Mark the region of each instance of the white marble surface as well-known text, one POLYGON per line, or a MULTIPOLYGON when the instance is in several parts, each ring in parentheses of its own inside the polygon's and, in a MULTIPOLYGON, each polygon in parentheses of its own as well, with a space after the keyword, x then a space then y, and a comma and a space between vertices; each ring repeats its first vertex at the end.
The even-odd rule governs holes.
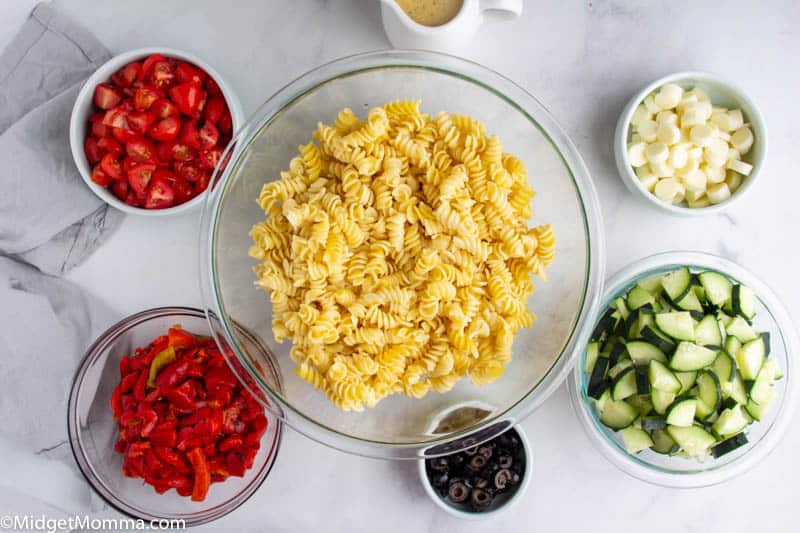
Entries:
MULTIPOLYGON (((590 170, 599 193, 605 222, 609 274, 637 258, 670 248, 712 251, 744 264, 776 288, 793 316, 800 317, 797 238, 800 227, 797 147, 800 143, 800 112, 796 104, 800 78, 800 4, 794 1, 672 2, 530 0, 520 21, 486 24, 465 56, 487 65, 521 84, 549 108, 578 146, 590 170), (662 214, 626 192, 614 169, 610 142, 617 115, 633 91, 668 72, 691 69, 709 70, 738 81, 760 105, 769 127, 770 154, 759 184, 726 215, 684 221, 662 214)), ((418 484, 414 465, 364 459, 335 452, 288 431, 273 473, 257 494, 234 514, 200 529, 251 531, 425 531, 609 531, 796 531, 794 502, 800 471, 800 428, 795 424, 779 447, 759 467, 724 485, 700 490, 676 491, 644 484, 616 470, 593 448, 574 417, 564 386, 543 407, 522 424, 535 449, 536 463, 532 488, 516 508, 488 523, 461 522, 436 509, 418 484)), ((387 47, 376 2, 369 0, 256 0, 229 2, 206 0, 138 0, 134 2, 98 2, 90 0, 54 0, 55 4, 86 24, 114 53, 140 46, 164 45, 190 50, 212 63, 234 85, 248 114, 287 81, 325 61, 356 52, 387 47)), ((174 304, 199 306, 196 215, 168 221, 128 217, 117 235, 68 277, 105 301, 122 316, 149 307, 174 304)), ((65 507, 85 505, 87 488, 50 486, 45 465, 29 465, 27 484, 57 494, 64 490, 65 507)), ((0 47, 8 41, 35 2, 31 0, 1 0, 0 5, 0 47)))

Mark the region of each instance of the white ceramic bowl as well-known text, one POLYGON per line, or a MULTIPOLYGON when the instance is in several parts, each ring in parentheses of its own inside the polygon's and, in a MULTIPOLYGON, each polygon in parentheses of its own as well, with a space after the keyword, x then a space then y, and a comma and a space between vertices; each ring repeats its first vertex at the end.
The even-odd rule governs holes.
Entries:
POLYGON ((100 66, 86 81, 78 95, 72 111, 70 123, 70 145, 74 161, 85 183, 95 194, 107 203, 120 210, 130 214, 155 217, 179 214, 195 209, 204 202, 206 190, 188 202, 166 209, 146 209, 127 205, 119 199, 108 189, 95 184, 91 179, 91 168, 84 151, 84 144, 87 132, 89 116, 93 113, 93 98, 96 85, 108 81, 112 74, 130 62, 143 59, 152 54, 157 53, 191 63, 203 69, 219 86, 231 112, 234 135, 244 121, 244 117, 240 102, 228 84, 213 67, 193 54, 175 49, 158 47, 136 49, 121 53, 100 66))
POLYGON ((627 188, 632 192, 639 195, 652 204, 668 212, 678 215, 694 216, 716 214, 728 208, 753 186, 762 168, 767 154, 767 129, 762 115, 753 101, 741 90, 733 84, 714 75, 702 72, 680 72, 671 74, 654 81, 636 94, 625 107, 617 123, 614 139, 614 154, 618 171, 627 188), (746 123, 750 124, 755 140, 752 148, 742 159, 754 166, 751 174, 744 179, 740 187, 725 202, 703 208, 691 208, 681 205, 669 204, 660 200, 643 186, 637 177, 628 157, 627 145, 631 135, 630 123, 635 109, 650 93, 667 83, 674 83, 685 89, 698 87, 708 94, 713 105, 741 109, 746 123))
POLYGON ((422 484, 430 499, 440 508, 451 515, 461 519, 470 520, 481 520, 493 518, 510 508, 520 500, 527 490, 531 480, 533 467, 533 454, 528 440, 521 427, 517 425, 507 431, 515 430, 519 436, 522 443, 525 457, 525 467, 519 484, 513 492, 500 495, 492 503, 489 509, 479 512, 466 511, 449 502, 438 494, 431 484, 428 478, 424 459, 418 461, 418 473, 422 484))

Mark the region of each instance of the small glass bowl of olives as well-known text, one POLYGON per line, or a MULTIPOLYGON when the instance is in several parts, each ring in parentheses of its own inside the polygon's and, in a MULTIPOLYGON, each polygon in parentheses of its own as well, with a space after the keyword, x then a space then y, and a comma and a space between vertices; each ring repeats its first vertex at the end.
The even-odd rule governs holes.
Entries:
POLYGON ((530 481, 533 458, 529 444, 521 428, 511 428, 493 439, 454 454, 435 457, 419 461, 419 474, 426 491, 433 501, 446 512, 463 519, 482 519, 491 517, 508 508, 522 497, 530 481))

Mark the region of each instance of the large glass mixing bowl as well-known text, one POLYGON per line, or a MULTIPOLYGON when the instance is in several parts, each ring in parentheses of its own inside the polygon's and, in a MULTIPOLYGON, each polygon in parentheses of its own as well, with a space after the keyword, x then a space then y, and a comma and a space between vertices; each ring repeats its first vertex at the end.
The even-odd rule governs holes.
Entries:
POLYGON ((235 370, 245 368, 242 378, 258 397, 276 401, 287 424, 307 436, 341 450, 374 457, 408 459, 447 453, 490 439, 532 413, 563 380, 572 366, 576 350, 587 343, 592 314, 598 302, 604 267, 602 231, 598 201, 587 170, 576 149, 544 107, 518 85, 483 66, 454 57, 419 51, 382 51, 348 57, 326 64, 296 79, 265 102, 237 134, 214 177, 214 186, 204 208, 201 238, 201 282, 208 318, 217 340, 234 347, 235 370), (531 328, 520 330, 513 345, 513 360, 499 380, 478 388, 465 379, 446 394, 431 392, 420 400, 394 394, 364 412, 346 412, 337 408, 321 393, 295 375, 289 342, 276 343, 272 334, 270 297, 254 286, 253 261, 248 255, 250 227, 265 217, 256 201, 263 183, 277 179, 301 144, 306 144, 319 121, 331 123, 342 108, 349 107, 363 116, 370 107, 401 99, 422 100, 421 109, 432 114, 442 110, 455 114, 468 114, 485 122, 487 131, 499 135, 506 150, 526 162, 530 181, 537 194, 533 201, 533 224, 551 223, 557 235, 557 252, 545 282, 534 280, 537 289, 527 305, 539 317, 531 328), (261 353, 248 353, 233 323, 258 334, 274 361, 263 361, 261 353), (281 387, 267 368, 277 367, 281 387))

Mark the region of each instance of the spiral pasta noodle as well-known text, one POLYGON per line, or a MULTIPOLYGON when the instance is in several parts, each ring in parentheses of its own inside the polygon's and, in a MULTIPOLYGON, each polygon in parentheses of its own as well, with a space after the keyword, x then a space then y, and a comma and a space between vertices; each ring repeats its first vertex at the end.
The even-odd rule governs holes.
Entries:
POLYGON ((397 392, 418 399, 430 391, 445 392, 466 376, 477 386, 491 382, 503 375, 517 330, 531 325, 535 319, 525 303, 534 290, 531 274, 543 277, 555 254, 555 234, 549 225, 530 226, 532 191, 523 162, 504 151, 496 135, 487 137, 485 125, 470 116, 439 113, 432 117, 420 111, 419 101, 398 101, 371 109, 363 121, 350 109, 341 110, 332 126, 319 124, 311 142, 302 146, 278 180, 265 184, 257 200, 266 217, 252 227, 250 255, 256 260, 256 285, 269 293, 273 308, 273 334, 278 342, 290 339, 298 376, 323 392, 340 409, 360 411, 397 392))

